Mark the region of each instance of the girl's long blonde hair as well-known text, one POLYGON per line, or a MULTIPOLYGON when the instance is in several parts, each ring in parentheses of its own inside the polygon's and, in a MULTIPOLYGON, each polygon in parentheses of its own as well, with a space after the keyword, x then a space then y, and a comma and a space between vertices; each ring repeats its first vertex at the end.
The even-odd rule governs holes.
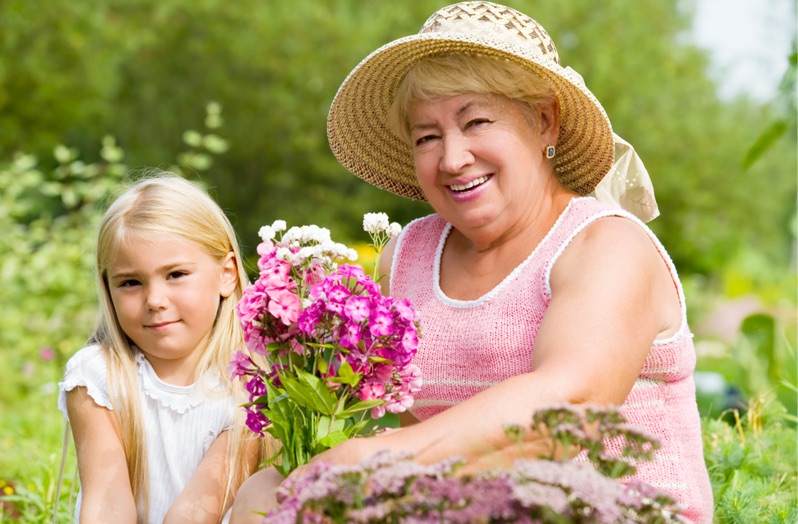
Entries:
MULTIPOLYGON (((148 514, 149 500, 148 489, 147 453, 136 373, 136 350, 120 327, 111 298, 107 275, 110 261, 114 259, 115 251, 133 236, 161 233, 180 236, 198 243, 215 259, 221 262, 230 251, 234 254, 238 273, 238 284, 230 297, 221 297, 218 312, 207 343, 195 369, 195 380, 211 370, 227 377, 227 365, 233 352, 243 348, 243 335, 234 308, 248 283, 235 233, 230 222, 218 204, 199 186, 171 173, 155 172, 138 181, 118 197, 107 210, 100 224, 97 240, 96 263, 96 276, 100 306, 99 318, 92 340, 101 347, 107 359, 109 390, 126 458, 130 482, 140 517, 148 514)), ((243 411, 239 409, 228 439, 228 475, 224 505, 231 501, 235 491, 262 458, 270 441, 259 443, 258 457, 252 457, 245 440, 258 438, 245 427, 243 411)), ((239 381, 223 381, 240 404, 248 400, 239 381)))

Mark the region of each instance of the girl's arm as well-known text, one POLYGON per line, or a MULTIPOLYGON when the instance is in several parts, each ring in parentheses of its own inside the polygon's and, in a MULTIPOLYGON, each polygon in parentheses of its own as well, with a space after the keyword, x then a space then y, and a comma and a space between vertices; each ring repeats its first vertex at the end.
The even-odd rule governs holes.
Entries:
MULTIPOLYGON (((186 486, 170 508, 165 517, 164 524, 187 523, 219 523, 226 510, 231 506, 238 487, 234 485, 231 489, 231 495, 225 501, 225 493, 227 485, 229 461, 228 450, 230 435, 230 430, 223 432, 217 437, 200 463, 186 486)), ((242 444, 247 450, 246 455, 249 459, 249 469, 245 474, 250 475, 256 468, 258 463, 260 440, 253 438, 245 440, 242 444)))
POLYGON ((224 510, 224 497, 227 479, 228 465, 228 447, 229 431, 223 431, 213 442, 189 481, 168 511, 164 520, 164 524, 182 523, 210 523, 215 524, 220 521, 224 510))
POLYGON ((66 393, 68 414, 76 447, 82 497, 81 509, 79 517, 82 524, 106 523, 135 524, 137 520, 137 511, 130 484, 127 465, 118 426, 112 411, 99 405, 89 396, 85 387, 76 387, 66 393))

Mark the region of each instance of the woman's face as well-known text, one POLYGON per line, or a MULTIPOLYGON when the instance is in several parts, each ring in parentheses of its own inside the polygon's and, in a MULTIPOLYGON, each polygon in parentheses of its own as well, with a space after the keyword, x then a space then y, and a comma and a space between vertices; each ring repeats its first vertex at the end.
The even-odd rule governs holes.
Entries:
POLYGON ((547 143, 556 143, 557 133, 555 111, 536 115, 542 120, 537 128, 531 124, 521 104, 499 95, 479 94, 466 94, 430 101, 417 101, 411 104, 408 116, 415 166, 420 186, 433 208, 460 231, 492 227, 500 233, 527 217, 536 192, 543 191, 554 178, 550 161, 544 158, 543 150, 547 143))

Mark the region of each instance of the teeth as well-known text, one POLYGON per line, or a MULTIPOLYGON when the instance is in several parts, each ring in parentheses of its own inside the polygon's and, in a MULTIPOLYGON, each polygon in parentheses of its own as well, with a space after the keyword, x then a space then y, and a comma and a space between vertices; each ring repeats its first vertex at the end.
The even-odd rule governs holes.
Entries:
POLYGON ((487 176, 482 176, 467 183, 467 184, 459 185, 453 184, 449 187, 454 191, 464 191, 470 189, 487 181, 489 177, 487 176))

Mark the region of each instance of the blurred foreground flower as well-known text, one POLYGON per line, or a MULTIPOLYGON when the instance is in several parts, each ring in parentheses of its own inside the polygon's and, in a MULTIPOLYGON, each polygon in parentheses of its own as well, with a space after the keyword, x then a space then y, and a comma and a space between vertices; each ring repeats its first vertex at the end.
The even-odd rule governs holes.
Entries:
MULTIPOLYGON (((429 465, 416 464, 409 455, 393 455, 383 451, 357 465, 315 463, 299 478, 289 477, 277 493, 280 506, 265 517, 264 523, 440 523, 655 523, 682 522, 678 508, 671 498, 638 481, 623 482, 615 476, 634 473, 634 464, 651 459, 658 444, 651 438, 628 426, 618 411, 589 407, 583 413, 566 405, 536 411, 531 430, 549 436, 553 450, 576 446, 583 451, 577 460, 561 459, 562 453, 552 453, 551 457, 518 460, 509 470, 488 471, 475 475, 457 475, 457 470, 464 462, 456 458, 429 465), (606 453, 603 442, 610 437, 621 451, 619 455, 606 453)), ((514 426, 506 431, 511 438, 520 438, 526 429, 514 426)))

